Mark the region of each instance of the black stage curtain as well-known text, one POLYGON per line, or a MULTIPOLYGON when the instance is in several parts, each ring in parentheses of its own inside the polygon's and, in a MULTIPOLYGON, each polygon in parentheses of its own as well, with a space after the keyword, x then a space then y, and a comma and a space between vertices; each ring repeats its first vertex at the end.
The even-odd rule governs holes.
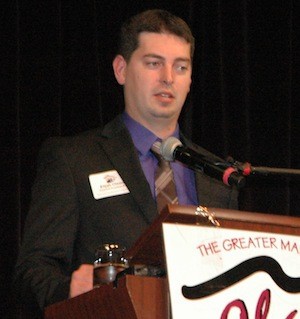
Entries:
MULTIPOLYGON (((111 65, 116 49, 117 32, 122 22, 128 17, 144 9, 155 8, 166 9, 182 17, 190 24, 196 39, 196 52, 194 61, 193 86, 180 121, 182 130, 195 142, 224 158, 231 156, 240 162, 249 162, 255 166, 291 168, 299 169, 299 110, 296 106, 299 101, 299 58, 299 39, 296 35, 298 22, 296 15, 297 0, 176 0, 143 1, 133 0, 90 0, 86 1, 54 0, 9 0, 1 3, 1 168, 1 209, 0 213, 1 241, 1 283, 1 318, 22 318, 15 306, 9 315, 9 284, 21 239, 23 226, 30 200, 30 191, 35 175, 37 153, 41 144, 47 137, 55 135, 69 135, 98 126, 102 126, 122 110, 122 92, 114 78, 111 65)), ((300 216, 299 178, 250 176, 240 196, 240 209, 244 210, 295 216, 300 216)))

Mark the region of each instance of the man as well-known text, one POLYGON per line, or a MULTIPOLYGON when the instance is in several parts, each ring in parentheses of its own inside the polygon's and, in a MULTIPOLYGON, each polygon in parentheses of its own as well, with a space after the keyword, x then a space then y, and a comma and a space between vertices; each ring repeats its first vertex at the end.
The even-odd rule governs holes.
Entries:
MULTIPOLYGON (((155 199, 154 173, 157 160, 150 147, 157 139, 162 140, 174 135, 190 147, 197 147, 182 136, 178 126, 178 119, 182 108, 190 89, 194 46, 194 39, 186 23, 168 12, 159 10, 150 10, 133 17, 122 27, 119 53, 112 62, 116 79, 124 89, 125 112, 106 125, 103 130, 94 130, 74 137, 56 138, 47 141, 41 150, 37 177, 33 190, 31 208, 26 221, 23 243, 16 268, 16 281, 19 285, 20 294, 24 299, 32 295, 41 309, 50 304, 89 291, 92 287, 92 274, 95 249, 101 244, 110 242, 119 243, 130 248, 158 214, 155 199), (115 181, 116 187, 107 192, 107 184, 115 181)), ((179 204, 237 208, 237 192, 218 181, 200 173, 196 173, 179 163, 172 163, 179 204)))

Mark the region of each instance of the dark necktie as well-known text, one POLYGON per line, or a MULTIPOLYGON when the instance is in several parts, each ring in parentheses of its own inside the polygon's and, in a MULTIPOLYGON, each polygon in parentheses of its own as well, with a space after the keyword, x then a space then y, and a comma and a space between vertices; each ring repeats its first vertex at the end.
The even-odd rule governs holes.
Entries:
POLYGON ((155 173, 155 190, 157 206, 159 214, 163 208, 168 204, 178 204, 178 199, 172 169, 169 161, 167 161, 157 152, 157 148, 151 148, 154 154, 158 160, 158 164, 155 173))

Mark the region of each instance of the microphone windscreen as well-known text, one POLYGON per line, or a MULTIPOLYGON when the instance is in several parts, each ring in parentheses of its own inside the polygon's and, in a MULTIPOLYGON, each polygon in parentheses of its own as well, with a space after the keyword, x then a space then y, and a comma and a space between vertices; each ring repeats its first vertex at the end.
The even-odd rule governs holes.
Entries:
POLYGON ((173 137, 170 137, 162 141, 160 148, 161 154, 165 160, 170 161, 174 161, 175 157, 175 151, 178 146, 182 146, 182 143, 177 138, 173 137))

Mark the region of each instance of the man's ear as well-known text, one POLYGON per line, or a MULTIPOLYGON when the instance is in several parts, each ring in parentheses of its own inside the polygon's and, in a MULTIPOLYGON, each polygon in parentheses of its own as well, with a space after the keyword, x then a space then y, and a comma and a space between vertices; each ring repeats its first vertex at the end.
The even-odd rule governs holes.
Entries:
POLYGON ((124 85, 126 77, 126 68, 127 64, 123 56, 121 55, 117 55, 114 59, 112 64, 113 66, 114 74, 117 81, 120 85, 124 85))

